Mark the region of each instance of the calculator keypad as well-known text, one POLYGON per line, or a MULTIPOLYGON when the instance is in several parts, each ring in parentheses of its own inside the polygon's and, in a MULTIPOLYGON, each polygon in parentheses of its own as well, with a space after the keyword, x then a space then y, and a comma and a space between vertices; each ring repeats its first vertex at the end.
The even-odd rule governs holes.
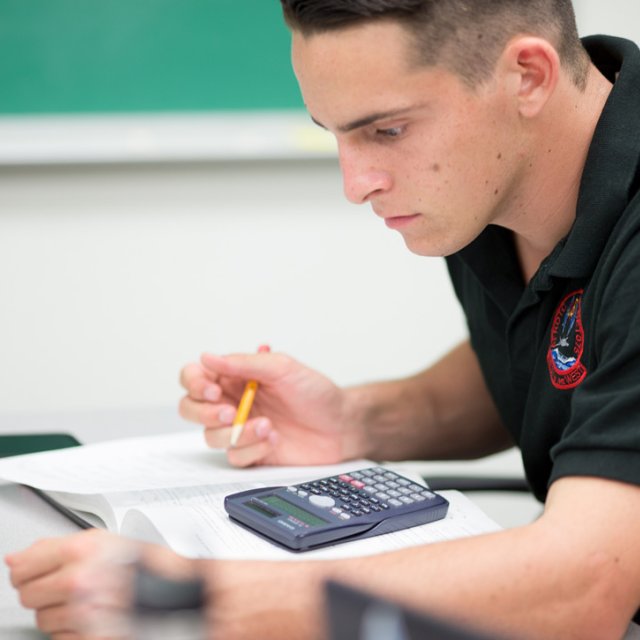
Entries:
POLYGON ((347 520, 382 511, 434 499, 435 495, 423 486, 379 466, 350 473, 288 487, 288 491, 300 497, 309 499, 312 504, 327 507, 331 513, 343 520, 347 520))

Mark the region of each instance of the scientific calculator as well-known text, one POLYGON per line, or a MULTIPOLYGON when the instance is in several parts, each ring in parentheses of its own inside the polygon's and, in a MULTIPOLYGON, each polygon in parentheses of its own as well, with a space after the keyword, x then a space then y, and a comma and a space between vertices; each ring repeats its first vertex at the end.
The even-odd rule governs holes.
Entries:
POLYGON ((449 506, 447 500, 423 486, 390 470, 380 467, 371 467, 340 475, 294 485, 254 489, 226 496, 224 506, 231 519, 272 542, 294 551, 303 551, 382 534, 431 522, 445 517, 449 506))

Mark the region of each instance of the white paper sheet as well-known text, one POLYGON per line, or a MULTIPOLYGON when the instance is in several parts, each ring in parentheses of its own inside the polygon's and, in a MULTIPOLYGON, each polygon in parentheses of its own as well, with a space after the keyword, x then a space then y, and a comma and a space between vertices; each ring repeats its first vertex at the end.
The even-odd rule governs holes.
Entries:
POLYGON ((201 432, 180 432, 175 434, 125 439, 0 459, 0 478, 46 490, 88 494, 225 483, 270 481, 274 484, 275 479, 330 476, 374 464, 363 460, 337 465, 310 467, 259 467, 244 469, 232 468, 227 461, 225 452, 207 449, 201 432))

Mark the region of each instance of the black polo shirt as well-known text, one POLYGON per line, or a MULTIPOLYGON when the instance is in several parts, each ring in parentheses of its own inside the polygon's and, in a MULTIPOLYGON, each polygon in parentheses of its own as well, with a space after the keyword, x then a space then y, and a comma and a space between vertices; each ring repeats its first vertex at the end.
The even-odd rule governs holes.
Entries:
POLYGON ((490 225, 472 244, 446 259, 451 278, 466 315, 471 339, 489 388, 504 421, 521 450, 528 479, 536 496, 544 501, 550 483, 564 476, 597 476, 640 485, 640 195, 640 52, 634 43, 621 39, 598 36, 583 40, 595 64, 615 84, 597 126, 582 177, 575 221, 569 234, 544 261, 527 286, 523 280, 510 231, 490 225))

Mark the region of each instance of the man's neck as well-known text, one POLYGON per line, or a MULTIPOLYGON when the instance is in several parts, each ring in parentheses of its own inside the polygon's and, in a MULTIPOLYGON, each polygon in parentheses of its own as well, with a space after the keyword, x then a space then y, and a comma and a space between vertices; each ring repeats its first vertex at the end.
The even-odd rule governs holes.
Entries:
POLYGON ((580 183, 589 148, 596 126, 612 87, 611 83, 602 75, 596 67, 592 65, 586 88, 582 94, 567 78, 553 97, 543 121, 539 122, 534 145, 534 151, 530 158, 519 199, 522 206, 518 207, 518 213, 510 216, 504 226, 512 229, 525 283, 530 280, 545 257, 549 255, 558 242, 568 234, 575 219, 580 183))

